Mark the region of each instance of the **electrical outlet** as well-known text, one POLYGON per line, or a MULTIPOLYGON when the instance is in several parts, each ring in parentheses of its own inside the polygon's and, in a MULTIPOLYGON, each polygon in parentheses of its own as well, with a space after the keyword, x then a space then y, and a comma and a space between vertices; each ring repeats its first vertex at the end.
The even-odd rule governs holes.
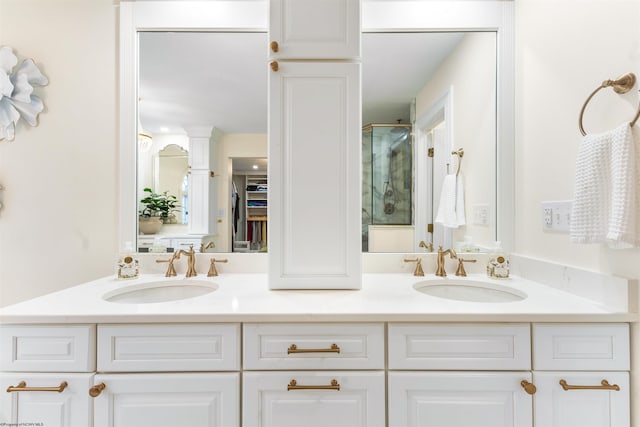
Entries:
POLYGON ((568 233, 570 228, 570 219, 572 204, 572 200, 566 201, 548 201, 542 202, 542 225, 544 230, 564 233, 568 233))
POLYGON ((472 209, 473 217, 473 225, 488 226, 489 222, 489 204, 476 204, 478 205, 473 205, 472 209))

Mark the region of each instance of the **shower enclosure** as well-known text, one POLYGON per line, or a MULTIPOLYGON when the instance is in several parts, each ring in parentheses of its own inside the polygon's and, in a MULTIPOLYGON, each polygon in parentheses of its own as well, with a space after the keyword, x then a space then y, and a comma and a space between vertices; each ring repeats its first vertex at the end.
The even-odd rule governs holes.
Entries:
POLYGON ((362 128, 363 183, 362 204, 362 248, 364 252, 368 251, 369 225, 412 225, 412 125, 406 124, 370 124, 362 128))

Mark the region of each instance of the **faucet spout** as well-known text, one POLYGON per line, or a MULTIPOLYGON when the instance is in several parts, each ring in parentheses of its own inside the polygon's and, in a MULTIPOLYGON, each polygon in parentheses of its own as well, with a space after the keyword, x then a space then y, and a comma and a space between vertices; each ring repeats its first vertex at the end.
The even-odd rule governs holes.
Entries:
POLYGON ((178 251, 178 258, 180 255, 184 255, 188 257, 187 264, 187 269, 185 277, 193 277, 197 276, 195 265, 196 256, 195 258, 195 252, 191 244, 188 252, 182 249, 178 251))
POLYGON ((449 255, 451 259, 457 258, 456 252, 451 248, 443 251, 441 246, 439 246, 437 257, 437 267, 435 275, 441 277, 446 277, 446 272, 444 266, 445 262, 444 261, 445 255, 449 255))

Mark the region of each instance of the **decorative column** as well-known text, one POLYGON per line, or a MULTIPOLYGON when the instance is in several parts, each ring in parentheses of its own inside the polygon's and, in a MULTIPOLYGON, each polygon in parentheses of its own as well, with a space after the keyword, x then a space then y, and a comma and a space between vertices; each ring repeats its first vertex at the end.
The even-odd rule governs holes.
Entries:
POLYGON ((186 128, 189 139, 189 164, 190 168, 188 200, 188 218, 189 234, 214 234, 216 230, 217 196, 217 190, 215 174, 217 144, 222 133, 210 125, 200 127, 190 127, 186 128))

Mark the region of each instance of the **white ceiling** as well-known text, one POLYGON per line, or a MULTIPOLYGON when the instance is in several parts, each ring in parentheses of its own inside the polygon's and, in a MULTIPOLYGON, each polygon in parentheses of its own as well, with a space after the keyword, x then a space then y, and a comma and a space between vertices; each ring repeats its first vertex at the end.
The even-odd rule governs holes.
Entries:
MULTIPOLYGON (((267 133, 267 33, 216 33, 148 32, 140 34, 139 116, 144 130, 149 133, 184 133, 185 128, 191 126, 215 126, 225 133, 267 133)), ((463 33, 364 33, 362 42, 363 89, 363 123, 394 123, 398 119, 408 124, 411 102, 433 73, 463 37, 463 33)))

